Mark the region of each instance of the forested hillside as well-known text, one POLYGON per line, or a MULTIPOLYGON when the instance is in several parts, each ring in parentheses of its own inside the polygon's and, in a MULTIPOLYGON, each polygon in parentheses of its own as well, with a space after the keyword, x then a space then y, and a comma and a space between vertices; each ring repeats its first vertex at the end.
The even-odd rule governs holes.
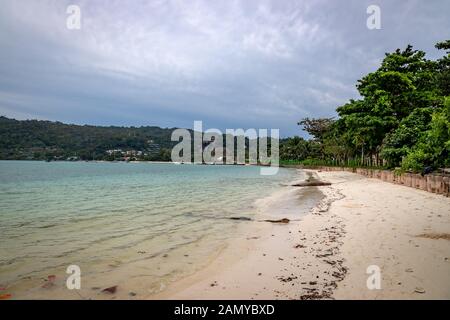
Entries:
POLYGON ((70 125, 57 122, 30 120, 20 121, 0 116, 0 159, 64 160, 69 159, 94 160, 111 160, 118 159, 128 156, 132 158, 140 158, 150 160, 170 160, 170 150, 174 144, 171 140, 171 133, 173 129, 165 129, 157 127, 112 127, 70 125))

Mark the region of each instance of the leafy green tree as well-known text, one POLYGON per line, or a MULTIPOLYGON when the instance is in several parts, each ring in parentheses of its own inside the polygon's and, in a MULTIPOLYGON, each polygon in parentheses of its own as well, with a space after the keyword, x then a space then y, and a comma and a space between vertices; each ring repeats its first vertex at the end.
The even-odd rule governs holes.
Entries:
POLYGON ((305 118, 298 122, 298 125, 302 126, 304 130, 310 134, 314 139, 315 143, 316 141, 315 147, 319 149, 319 153, 316 157, 324 158, 325 154, 324 149, 324 141, 326 136, 331 129, 333 124, 336 121, 332 118, 305 118))
POLYGON ((402 168, 405 170, 411 170, 417 172, 421 171, 425 166, 429 166, 433 168, 444 167, 450 167, 450 97, 447 97, 444 108, 433 113, 430 125, 430 129, 424 132, 419 141, 408 153, 402 162, 402 168))
POLYGON ((300 161, 304 160, 308 158, 313 158, 320 157, 321 153, 320 151, 321 149, 319 143, 316 141, 310 140, 306 140, 300 137, 296 136, 295 137, 286 139, 281 141, 280 146, 280 160, 293 160, 300 161))
POLYGON ((314 137, 314 139, 320 142, 322 142, 324 137, 329 130, 334 121, 333 118, 319 118, 315 119, 307 117, 298 122, 298 125, 302 126, 304 130, 314 137))
POLYGON ((358 81, 357 88, 363 99, 358 100, 351 100, 346 105, 336 108, 340 117, 339 121, 343 121, 352 139, 352 144, 360 151, 361 165, 371 164, 373 160, 378 164, 379 155, 393 165, 398 165, 400 161, 414 142, 410 128, 404 130, 404 125, 421 122, 415 132, 426 129, 426 114, 431 115, 430 110, 423 112, 419 111, 401 125, 403 120, 407 118, 417 109, 424 108, 438 108, 442 106, 442 97, 436 84, 437 78, 437 62, 427 60, 423 51, 413 50, 409 44, 405 50, 398 49, 394 52, 386 55, 379 69, 358 81))
POLYGON ((437 60, 438 75, 437 76, 438 88, 440 89, 443 96, 450 96, 450 40, 448 40, 437 43, 435 47, 441 50, 446 50, 447 55, 442 58, 437 60))
POLYGON ((389 166, 393 166, 398 165, 411 149, 421 138, 430 127, 431 120, 434 109, 432 108, 417 108, 409 116, 403 119, 395 130, 387 134, 384 140, 381 152, 381 157, 387 161, 389 166))
POLYGON ((446 56, 434 61, 426 59, 424 51, 414 50, 410 44, 403 50, 398 49, 391 53, 387 53, 378 69, 359 80, 356 86, 360 94, 361 99, 353 100, 337 108, 339 119, 304 119, 299 123, 320 145, 320 159, 337 164, 354 164, 356 159, 362 165, 386 165, 393 167, 401 165, 405 170, 421 171, 425 166, 439 167, 449 165, 449 113, 448 109, 450 93, 450 39, 436 44, 436 48, 446 51, 446 56))

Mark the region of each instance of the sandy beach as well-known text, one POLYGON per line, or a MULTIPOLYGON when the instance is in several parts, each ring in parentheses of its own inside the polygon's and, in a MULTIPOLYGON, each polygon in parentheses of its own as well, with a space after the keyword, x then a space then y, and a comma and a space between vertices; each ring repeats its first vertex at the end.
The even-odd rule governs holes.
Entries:
POLYGON ((171 285, 160 294, 149 296, 150 299, 351 299, 450 299, 450 198, 403 186, 392 184, 346 172, 324 172, 310 171, 312 175, 321 180, 331 182, 331 186, 318 186, 324 196, 317 207, 299 220, 292 220, 286 224, 248 222, 245 235, 236 239, 204 269, 171 285), (368 288, 367 281, 371 274, 366 273, 369 266, 380 268, 380 288, 368 288))

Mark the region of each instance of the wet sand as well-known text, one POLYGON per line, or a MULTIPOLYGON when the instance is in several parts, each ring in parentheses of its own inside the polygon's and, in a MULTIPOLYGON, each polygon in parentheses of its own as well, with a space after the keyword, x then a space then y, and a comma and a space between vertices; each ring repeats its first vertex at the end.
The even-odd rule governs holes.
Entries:
POLYGON ((300 187, 301 188, 318 188, 325 196, 310 213, 298 220, 294 219, 286 224, 262 223, 247 223, 245 236, 236 239, 213 261, 204 269, 171 285, 160 294, 147 297, 153 299, 355 299, 450 299, 450 199, 442 196, 411 188, 387 183, 348 172, 323 172, 309 171, 316 180, 331 182, 330 186, 300 187), (381 288, 370 290, 367 285, 367 268, 374 265, 380 269, 381 288))

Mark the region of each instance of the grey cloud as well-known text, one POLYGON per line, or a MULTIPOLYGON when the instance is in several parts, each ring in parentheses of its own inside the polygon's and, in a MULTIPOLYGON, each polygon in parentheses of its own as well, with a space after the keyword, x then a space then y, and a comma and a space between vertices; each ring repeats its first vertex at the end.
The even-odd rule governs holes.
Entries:
POLYGON ((371 31, 366 28, 366 9, 373 1, 123 1, 20 1, 3 1, 0 15, 0 114, 20 118, 35 118, 104 125, 149 125, 191 127, 194 120, 204 120, 206 126, 220 128, 281 128, 282 136, 301 133, 295 124, 301 117, 334 116, 335 107, 358 95, 354 86, 357 79, 376 68, 386 52, 411 44, 430 53, 430 59, 439 56, 433 47, 436 42, 448 38, 450 2, 443 0, 430 2, 416 1, 378 1, 382 14, 382 29, 371 31), (68 4, 78 4, 82 11, 82 29, 78 31, 66 30, 66 9, 68 4))

